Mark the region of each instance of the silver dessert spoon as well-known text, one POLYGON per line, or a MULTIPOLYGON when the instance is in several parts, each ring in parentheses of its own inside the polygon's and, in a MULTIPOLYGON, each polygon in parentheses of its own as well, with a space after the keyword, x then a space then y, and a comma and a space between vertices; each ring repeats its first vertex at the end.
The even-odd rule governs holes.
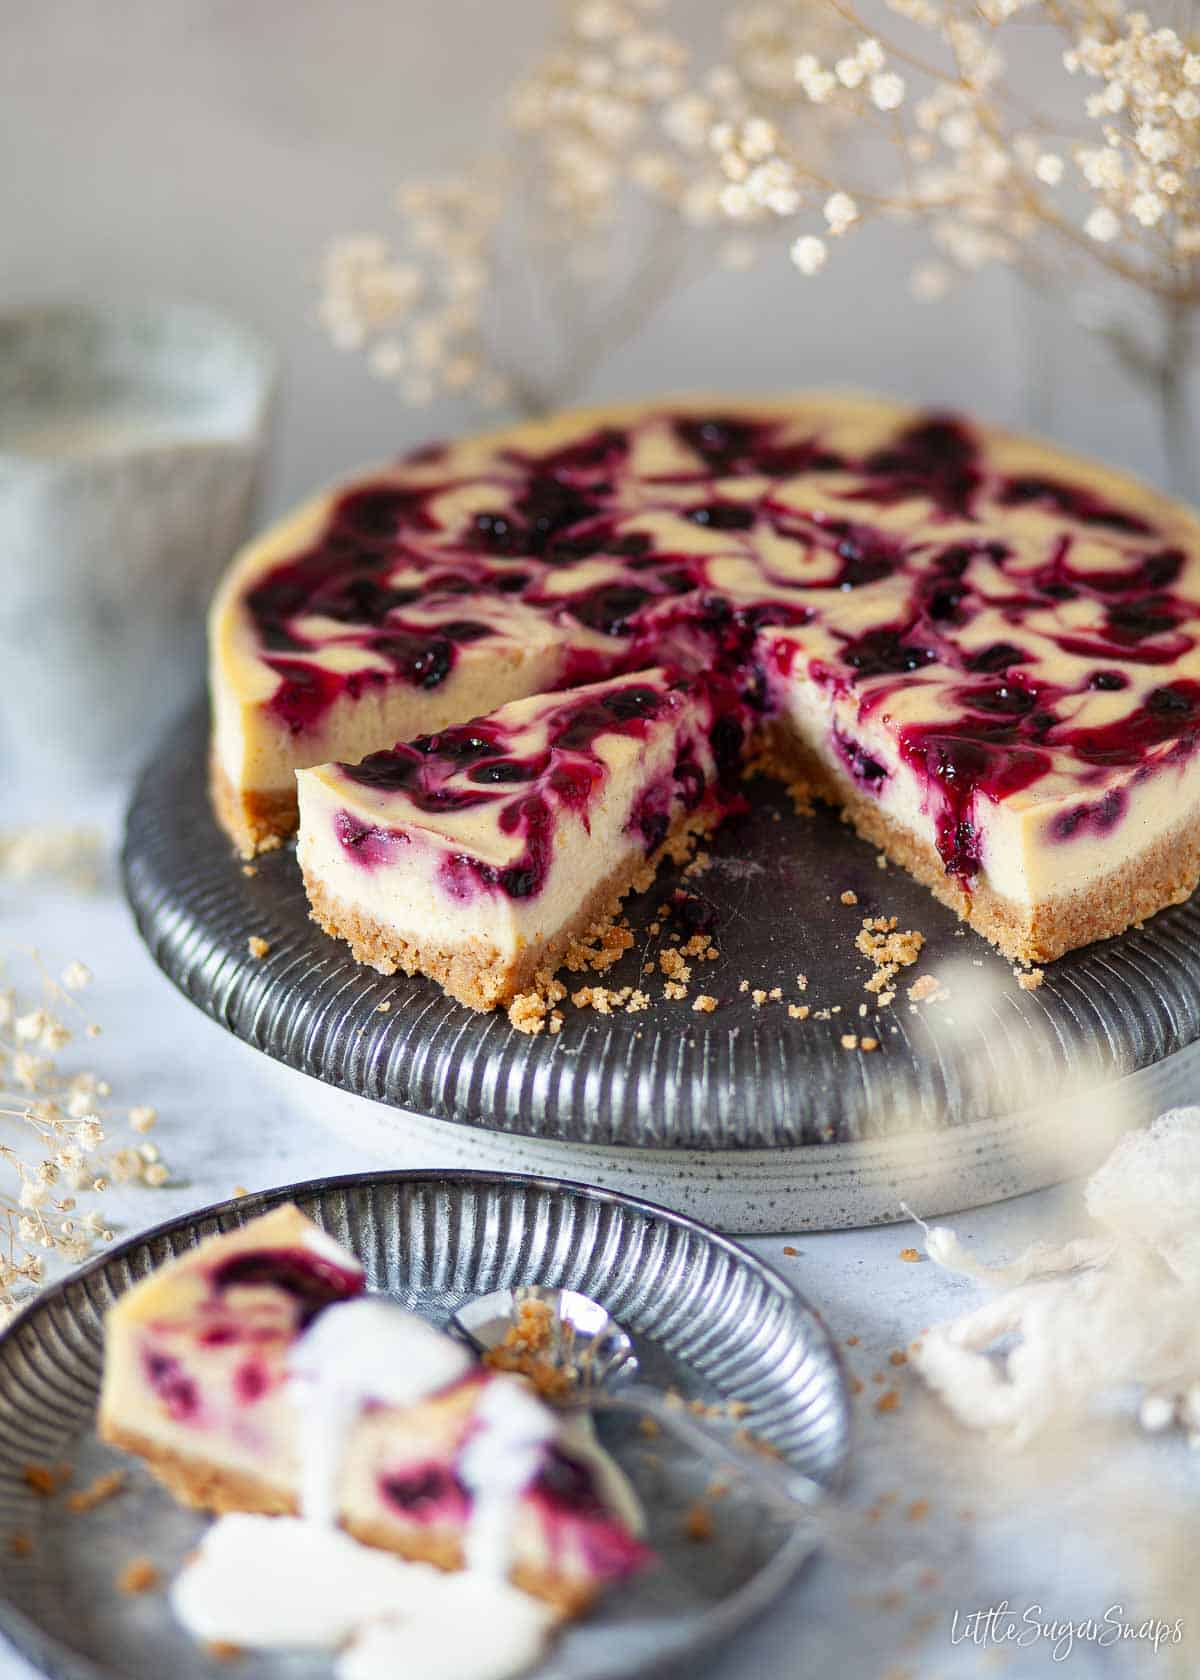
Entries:
POLYGON ((552 1367, 564 1380, 544 1396, 553 1403, 572 1409, 635 1414, 651 1418, 681 1444, 739 1477, 773 1511, 793 1521, 827 1504, 827 1492, 817 1481, 770 1458, 759 1458, 702 1421, 682 1403, 639 1378, 639 1363, 631 1337, 600 1303, 576 1291, 536 1286, 497 1290, 462 1305, 452 1317, 450 1326, 482 1353, 501 1348, 518 1321, 523 1302, 542 1302, 552 1314, 548 1347, 539 1347, 533 1357, 540 1368, 552 1367))

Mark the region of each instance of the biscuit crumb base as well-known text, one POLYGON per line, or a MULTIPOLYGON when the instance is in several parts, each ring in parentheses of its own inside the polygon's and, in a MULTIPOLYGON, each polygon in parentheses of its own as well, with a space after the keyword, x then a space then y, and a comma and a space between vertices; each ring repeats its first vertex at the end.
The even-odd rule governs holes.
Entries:
POLYGON ((159 1569, 149 1558, 142 1556, 131 1560, 124 1566, 118 1578, 118 1590, 125 1596, 136 1596, 156 1589, 160 1582, 161 1578, 159 1569))

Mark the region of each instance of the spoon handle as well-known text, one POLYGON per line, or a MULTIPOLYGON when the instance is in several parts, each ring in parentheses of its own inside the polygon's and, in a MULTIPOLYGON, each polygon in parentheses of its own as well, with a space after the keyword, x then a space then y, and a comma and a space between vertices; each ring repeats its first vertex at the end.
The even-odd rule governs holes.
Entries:
POLYGON ((716 1462, 737 1477, 778 1514, 793 1520, 810 1515, 827 1500, 826 1490, 812 1478, 792 1470, 773 1458, 755 1455, 752 1449, 737 1444, 676 1402, 671 1402, 659 1391, 643 1383, 631 1383, 616 1392, 591 1393, 588 1403, 591 1410, 631 1413, 651 1418, 683 1445, 705 1459, 716 1462))

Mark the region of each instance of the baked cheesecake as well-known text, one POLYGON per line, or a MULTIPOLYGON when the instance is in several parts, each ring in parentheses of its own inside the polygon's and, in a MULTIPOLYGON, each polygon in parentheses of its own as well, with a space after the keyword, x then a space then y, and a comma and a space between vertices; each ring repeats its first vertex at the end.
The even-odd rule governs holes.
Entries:
POLYGON ((571 941, 612 915, 625 892, 648 885, 660 855, 720 818, 723 779, 740 761, 748 713, 729 683, 707 675, 685 677, 659 669, 512 703, 491 714, 361 760, 299 771, 300 866, 315 917, 328 932, 345 938, 358 959, 388 973, 400 968, 433 976, 454 998, 482 1010, 505 1004, 559 965, 571 941))
MULTIPOLYGON (((742 738, 845 810, 856 827, 1011 957, 1040 962, 1117 931, 1190 893, 1200 874, 1200 522, 1193 513, 1110 469, 971 421, 867 399, 813 395, 786 402, 675 401, 576 413, 428 450, 320 499, 244 552, 227 576, 212 611, 213 781, 220 819, 243 850, 276 842, 296 824, 296 770, 361 761, 467 722, 481 737, 488 718, 512 702, 658 667, 668 684, 705 671, 728 682, 749 723, 742 738)), ((301 778, 331 876, 327 882, 304 836, 319 900, 348 910, 327 918, 368 954, 407 964, 428 945, 431 971, 449 970, 462 919, 455 910, 406 929, 329 837, 334 789, 352 789, 355 809, 372 803, 343 767, 301 778), (386 951, 376 924, 401 936, 386 951)), ((472 979, 455 993, 502 999, 521 927, 505 908, 494 983, 472 979)), ((604 874, 598 855, 580 875, 583 894, 604 874)), ((391 870, 370 877, 391 892, 391 870)))
POLYGON ((637 1514, 618 1472, 578 1424, 544 1405, 524 1379, 480 1366, 461 1344, 387 1301, 366 1295, 364 1273, 357 1261, 289 1204, 165 1264, 121 1297, 108 1313, 99 1426, 102 1438, 139 1456, 182 1502, 211 1511, 303 1516, 319 1526, 340 1526, 363 1543, 447 1570, 479 1565, 467 1550, 503 1542, 505 1573, 519 1586, 567 1614, 583 1609, 604 1585, 639 1568, 649 1557, 636 1534, 637 1514), (505 1532, 487 1539, 497 1522, 505 1532))

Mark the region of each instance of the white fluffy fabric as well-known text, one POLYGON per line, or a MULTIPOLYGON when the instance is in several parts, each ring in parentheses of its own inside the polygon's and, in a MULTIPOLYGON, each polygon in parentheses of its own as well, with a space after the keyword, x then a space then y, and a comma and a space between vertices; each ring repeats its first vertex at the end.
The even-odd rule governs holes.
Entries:
POLYGON ((912 1362, 964 1425, 1001 1432, 1020 1444, 1049 1423, 1083 1411, 1113 1388, 1135 1383, 1151 1394, 1169 1396, 1185 1421, 1200 1395, 1200 1107, 1168 1111, 1144 1131, 1127 1135, 1088 1182, 1085 1203, 1098 1231, 1062 1245, 1038 1243, 1009 1264, 989 1266, 976 1261, 947 1227, 926 1228, 926 1252, 937 1264, 1006 1291, 976 1310, 927 1332, 912 1362))

